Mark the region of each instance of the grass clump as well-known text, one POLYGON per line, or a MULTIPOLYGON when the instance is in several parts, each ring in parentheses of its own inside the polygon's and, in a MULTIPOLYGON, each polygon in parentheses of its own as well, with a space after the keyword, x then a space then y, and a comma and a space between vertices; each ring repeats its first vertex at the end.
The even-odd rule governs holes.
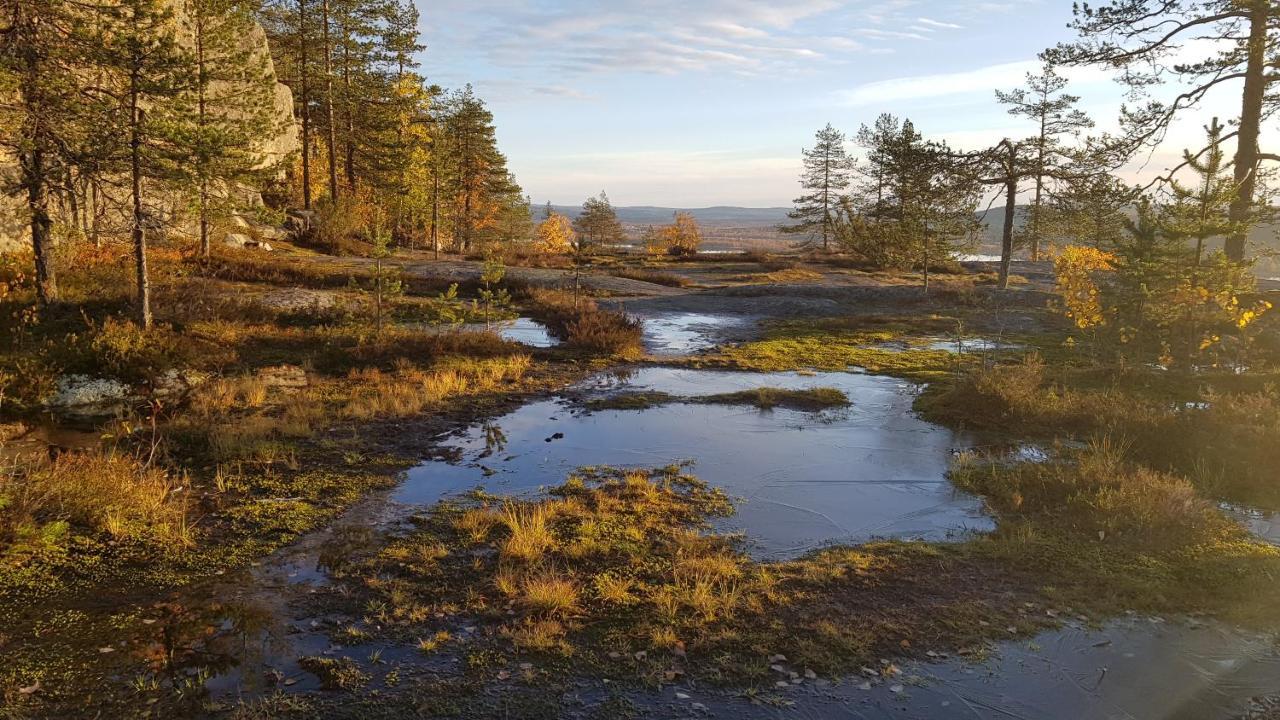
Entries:
POLYGON ((617 268, 609 270, 609 274, 616 277, 635 280, 669 287, 684 288, 691 285, 692 281, 683 276, 668 272, 642 268, 617 268))
POLYGON ((1114 437, 1127 460, 1189 479, 1206 495, 1263 507, 1280 508, 1280 484, 1275 483, 1273 470, 1280 462, 1280 393, 1273 385, 1251 390, 1238 376, 1176 375, 1143 368, 1111 368, 1052 366, 1034 354, 1021 362, 980 367, 926 395, 920 405, 928 417, 957 426, 1010 433, 1019 437, 1067 438, 1085 441, 1102 436, 1114 437))
POLYGON ((966 544, 966 551, 995 559, 1001 566, 1039 578, 1045 594, 1055 602, 1105 615, 1136 609, 1151 612, 1208 612, 1227 619, 1266 628, 1275 627, 1276 590, 1270 579, 1280 572, 1280 550, 1251 536, 1246 529, 1223 514, 1184 478, 1135 465, 1115 444, 1099 441, 1046 463, 1025 463, 1009 466, 963 460, 953 472, 953 481, 961 488, 983 495, 1000 520, 997 532, 966 544))
POLYGON ((763 387, 754 389, 695 398, 697 402, 708 404, 731 405, 750 405, 765 411, 780 408, 814 412, 828 409, 848 407, 851 403, 846 393, 834 388, 784 389, 763 387))
POLYGON ((184 548, 193 544, 194 532, 189 520, 185 478, 174 477, 161 469, 144 465, 132 457, 113 453, 84 452, 64 454, 56 459, 8 469, 0 474, 0 547, 6 549, 0 557, 64 544, 76 535, 104 536, 118 540, 149 540, 168 547, 184 548))
POLYGON ((533 306, 533 316, 547 326, 552 333, 564 341, 566 346, 592 353, 625 357, 638 355, 641 349, 643 328, 641 323, 621 312, 602 309, 592 300, 561 291, 542 289, 530 289, 529 293, 533 306))
POLYGON ((299 667, 317 676, 326 690, 342 690, 353 692, 361 689, 369 682, 370 676, 362 670, 356 661, 348 657, 334 658, 307 656, 299 659, 299 667))
POLYGON ((642 679, 663 682, 673 671, 733 685, 772 684, 771 657, 783 653, 793 666, 833 674, 847 673, 886 656, 962 649, 1051 626, 1054 617, 1083 614, 1099 618, 1131 609, 1159 612, 1210 612, 1269 628, 1278 593, 1269 581, 1280 571, 1280 550, 1253 540, 1181 478, 1131 465, 1113 445, 1100 444, 1050 463, 1007 465, 966 458, 954 470, 956 485, 985 497, 1000 523, 997 532, 955 544, 888 542, 825 549, 795 560, 764 563, 749 558, 736 537, 708 532, 708 519, 733 511, 723 495, 675 469, 639 472, 602 468, 585 470, 543 497, 507 501, 507 526, 537 527, 537 551, 514 556, 506 551, 511 532, 475 533, 474 507, 443 504, 420 519, 418 535, 395 543, 438 543, 453 550, 437 564, 425 569, 386 552, 360 564, 368 605, 388 608, 378 617, 390 633, 416 638, 441 626, 439 617, 464 610, 469 620, 497 629, 473 635, 495 652, 550 654, 571 675, 606 666, 611 676, 626 669, 642 679), (833 622, 839 617, 858 617, 858 623, 833 622), (436 609, 411 615, 409 607, 436 609))
POLYGON ((527 563, 539 560, 555 543, 555 539, 550 530, 548 523, 548 514, 545 506, 508 503, 503 509, 501 520, 508 533, 501 546, 502 557, 527 563))

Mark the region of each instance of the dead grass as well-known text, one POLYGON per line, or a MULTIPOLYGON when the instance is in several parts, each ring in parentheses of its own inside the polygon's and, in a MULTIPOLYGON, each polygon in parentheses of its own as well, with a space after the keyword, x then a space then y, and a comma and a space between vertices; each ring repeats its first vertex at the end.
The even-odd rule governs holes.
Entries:
POLYGON ((536 505, 532 506, 509 503, 505 505, 501 514, 501 520, 509 535, 502 541, 501 550, 503 557, 526 563, 530 563, 541 559, 546 552, 555 545, 555 539, 552 535, 548 526, 548 514, 545 507, 536 505))
POLYGON ((529 294, 533 307, 534 316, 548 326, 552 333, 564 340, 566 346, 593 353, 623 357, 636 356, 640 352, 642 337, 642 324, 620 312, 603 310, 592 300, 561 291, 541 289, 530 289, 529 294))
POLYGON ((158 468, 144 466, 131 457, 112 453, 67 453, 57 459, 19 468, 13 467, 0 474, 0 545, 12 552, 63 544, 77 534, 104 535, 117 540, 138 539, 151 540, 176 549, 188 547, 194 542, 195 534, 188 516, 187 492, 190 484, 183 478, 176 478, 158 468))
POLYGON ((669 287, 684 288, 692 285, 692 281, 683 276, 668 272, 645 268, 630 268, 623 267, 609 270, 609 274, 616 277, 635 280, 669 287))

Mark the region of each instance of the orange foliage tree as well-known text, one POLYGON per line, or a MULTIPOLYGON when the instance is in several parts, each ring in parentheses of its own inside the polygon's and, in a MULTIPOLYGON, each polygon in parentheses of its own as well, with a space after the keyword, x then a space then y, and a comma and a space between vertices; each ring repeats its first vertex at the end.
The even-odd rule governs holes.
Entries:
POLYGON ((671 225, 665 226, 650 234, 646 242, 648 252, 652 255, 684 256, 697 254, 702 241, 701 233, 696 220, 691 213, 677 212, 671 225))

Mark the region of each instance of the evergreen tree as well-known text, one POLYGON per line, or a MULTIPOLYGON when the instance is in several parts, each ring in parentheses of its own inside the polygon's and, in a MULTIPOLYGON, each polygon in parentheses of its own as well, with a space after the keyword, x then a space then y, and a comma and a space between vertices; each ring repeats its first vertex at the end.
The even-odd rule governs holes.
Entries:
POLYGON ((134 252, 136 283, 135 320, 145 329, 152 325, 147 253, 147 232, 164 226, 160 210, 153 196, 163 183, 171 183, 181 177, 180 165, 188 150, 183 144, 183 129, 190 126, 194 110, 189 103, 196 75, 194 59, 177 41, 172 13, 157 0, 125 0, 113 8, 108 21, 100 27, 95 58, 113 82, 124 147, 121 160, 129 181, 130 231, 134 252))
POLYGON ((1094 65, 1118 70, 1118 78, 1135 96, 1147 98, 1146 104, 1123 109, 1126 149, 1133 152, 1162 143, 1171 124, 1199 106, 1208 94, 1238 83, 1239 114, 1228 123, 1236 128, 1221 140, 1235 139, 1236 153, 1232 164, 1237 194, 1228 215, 1236 227, 1226 243, 1226 255, 1234 262, 1244 261, 1250 216, 1257 204, 1262 162, 1280 162, 1280 154, 1261 151, 1260 142, 1264 121, 1280 109, 1280 75, 1274 71, 1277 54, 1280 50, 1280 7, 1272 0, 1108 0, 1103 4, 1078 3, 1074 6, 1075 20, 1071 26, 1081 35, 1077 42, 1059 45, 1043 54, 1046 60, 1056 65, 1094 65), (1178 92, 1171 100, 1152 99, 1153 89, 1168 83, 1176 86, 1178 92), (1203 54, 1171 61, 1173 48, 1187 48, 1203 54))
POLYGON ((1039 74, 1027 73, 1027 87, 1008 92, 996 90, 998 102, 1010 106, 1009 114, 1027 118, 1037 125, 1037 134, 1027 141, 1034 156, 1034 194, 1026 229, 1032 261, 1039 259, 1046 191, 1046 180, 1063 161, 1063 145, 1062 136, 1079 132, 1092 127, 1094 123, 1083 111, 1075 108, 1080 98, 1063 92, 1069 81, 1055 73, 1051 66, 1046 65, 1039 74))
POLYGON ((1227 237, 1233 233, 1236 225, 1229 219, 1230 209, 1236 197, 1236 185, 1234 178, 1224 172, 1224 151, 1221 144, 1223 128, 1215 117, 1212 124, 1206 128, 1208 139, 1207 151, 1198 158, 1189 151, 1185 151, 1185 163, 1198 179, 1198 185, 1190 186, 1176 179, 1171 182, 1173 201, 1167 208, 1163 222, 1163 230, 1172 237, 1195 242, 1194 266, 1199 269, 1204 258, 1206 240, 1215 237, 1227 237))
POLYGON ((7 25, 0 29, 0 131, 0 146, 18 160, 19 175, 13 187, 4 190, 23 196, 35 263, 35 278, 39 304, 43 310, 59 296, 53 257, 53 218, 50 201, 58 179, 74 159, 67 152, 80 144, 77 138, 84 132, 84 101, 75 95, 80 83, 76 75, 84 40, 77 29, 79 22, 72 5, 62 0, 4 0, 0 5, 7 25))
POLYGON ((504 205, 519 197, 519 190, 513 184, 506 165, 506 158, 498 151, 492 114, 469 86, 454 93, 449 100, 449 113, 445 122, 453 153, 452 196, 455 200, 455 243, 460 251, 469 252, 475 244, 497 239, 491 231, 496 227, 495 220, 504 205))
POLYGON ((1042 231, 1046 237, 1064 245, 1083 245, 1105 251, 1113 250, 1126 234, 1127 212, 1137 199, 1138 193, 1105 171, 1106 158, 1100 158, 1089 147, 1071 152, 1062 181, 1055 188, 1044 211, 1042 231))
POLYGON ((929 291, 931 268, 935 263, 952 259, 977 229, 976 207, 979 194, 977 180, 945 143, 927 141, 915 129, 911 121, 905 120, 897 136, 889 140, 886 147, 886 195, 893 202, 887 216, 892 219, 897 240, 915 257, 915 264, 922 268, 924 291, 929 291))
POLYGON ((606 194, 602 191, 597 197, 587 199, 582 206, 582 211, 573 224, 578 236, 576 248, 580 254, 607 245, 621 244, 625 239, 625 232, 606 194))
POLYGON ((831 241, 835 234, 839 199, 850 185, 853 162, 845 148, 846 136, 829 124, 816 134, 815 147, 802 151, 804 170, 801 176, 801 184, 806 193, 795 200, 795 206, 788 216, 795 224, 779 228, 784 233, 805 235, 810 242, 820 236, 824 252, 829 250, 831 241))
POLYGON ((209 228, 211 220, 227 214, 234 209, 234 191, 239 185, 251 186, 262 181, 265 159, 259 151, 263 139, 274 136, 279 131, 274 118, 274 77, 268 66, 268 57, 254 51, 244 40, 254 32, 253 18, 249 7, 240 0, 187 0, 186 11, 194 44, 195 79, 194 84, 195 112, 188 142, 191 152, 182 164, 195 193, 199 222, 199 243, 201 255, 207 257, 210 251, 209 228))

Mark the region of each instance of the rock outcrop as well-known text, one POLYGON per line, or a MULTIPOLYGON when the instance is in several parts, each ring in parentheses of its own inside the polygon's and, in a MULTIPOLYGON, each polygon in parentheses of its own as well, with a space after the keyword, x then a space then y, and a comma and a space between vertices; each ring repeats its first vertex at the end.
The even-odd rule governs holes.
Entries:
MULTIPOLYGON (((299 129, 293 114, 294 99, 289 87, 276 80, 273 102, 277 125, 280 129, 276 136, 262 138, 259 147, 263 166, 276 166, 297 152, 300 148, 299 129)), ((0 253, 28 247, 30 237, 24 199, 0 194, 0 253)), ((253 31, 245 35, 242 41, 246 49, 265 62, 271 77, 275 80, 275 72, 265 31, 255 24, 253 31)), ((178 28, 179 41, 194 46, 183 4, 180 0, 170 0, 174 21, 178 28)), ((16 179, 18 170, 15 158, 0 156, 0 182, 8 186, 16 179)), ((249 205, 261 201, 256 190, 242 189, 243 198, 249 205)), ((128 224, 122 219, 111 218, 106 224, 112 227, 123 227, 128 224)), ((168 208, 164 212, 171 212, 177 208, 168 208)), ((183 228, 184 232, 191 232, 192 228, 183 228)))

